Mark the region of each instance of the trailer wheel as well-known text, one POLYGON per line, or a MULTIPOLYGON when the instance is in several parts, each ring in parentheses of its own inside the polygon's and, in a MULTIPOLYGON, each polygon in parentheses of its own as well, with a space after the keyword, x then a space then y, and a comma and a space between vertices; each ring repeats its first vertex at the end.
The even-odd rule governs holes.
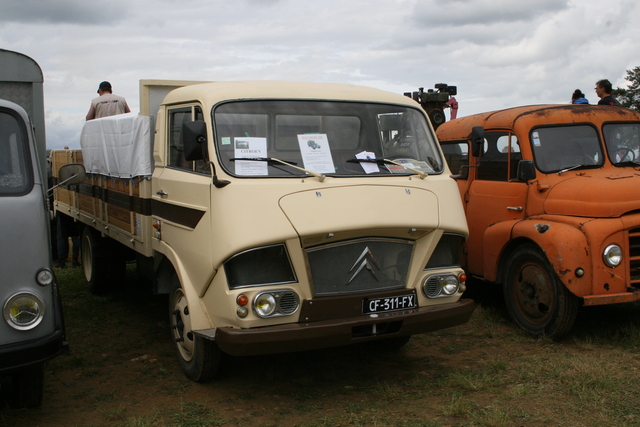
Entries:
POLYGON ((560 280, 549 262, 541 251, 529 244, 515 249, 508 261, 507 277, 504 283, 504 295, 507 308, 512 318, 524 331, 535 337, 543 337, 558 338, 568 333, 574 322, 581 301, 569 291, 560 280))
POLYGON ((191 328, 191 323, 188 302, 184 293, 181 287, 177 287, 172 293, 170 301, 170 321, 172 337, 174 341, 178 358, 183 371, 190 380, 197 382, 206 382, 210 381, 217 375, 222 355, 221 351, 215 342, 201 337, 194 334, 191 328))
POLYGON ((116 243, 102 237, 93 229, 89 227, 84 227, 82 234, 81 250, 82 264, 82 269, 90 291, 95 294, 102 294, 110 290, 114 290, 118 289, 123 285, 126 274, 126 262, 122 254, 122 250, 118 248, 116 243))
POLYGON ((12 374, 12 386, 13 388, 12 403, 13 408, 36 408, 41 405, 44 391, 44 365, 42 363, 12 374))

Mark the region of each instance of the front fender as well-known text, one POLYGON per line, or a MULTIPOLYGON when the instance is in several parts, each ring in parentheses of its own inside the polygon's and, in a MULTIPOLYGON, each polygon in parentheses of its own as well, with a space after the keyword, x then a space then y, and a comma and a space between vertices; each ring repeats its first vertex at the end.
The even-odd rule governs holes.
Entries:
POLYGON ((172 266, 174 271, 177 276, 188 302, 191 320, 193 329, 209 329, 213 326, 202 301, 196 290, 196 289, 189 276, 184 265, 175 251, 170 246, 162 243, 163 254, 172 266))
POLYGON ((503 221, 492 225, 486 229, 483 238, 483 275, 484 279, 494 282, 498 281, 499 260, 505 248, 512 239, 512 231, 514 226, 522 220, 516 219, 511 221, 503 221))
POLYGON ((512 234, 513 239, 525 238, 533 242, 542 249, 561 281, 571 292, 580 297, 591 294, 592 290, 593 273, 590 248, 586 235, 578 228, 570 224, 563 223, 541 219, 533 219, 520 222, 513 227, 512 234), (576 274, 577 269, 581 269, 585 272, 580 278, 576 274))

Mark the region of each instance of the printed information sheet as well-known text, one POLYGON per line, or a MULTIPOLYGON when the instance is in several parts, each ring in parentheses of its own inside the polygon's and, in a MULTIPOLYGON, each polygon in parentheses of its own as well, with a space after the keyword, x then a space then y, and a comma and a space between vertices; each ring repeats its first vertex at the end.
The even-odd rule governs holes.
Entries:
POLYGON ((303 134, 298 136, 298 140, 302 157, 304 164, 304 168, 319 173, 335 173, 335 167, 332 158, 328 139, 326 134, 303 134))
MULTIPOLYGON (((266 138, 250 137, 236 137, 234 140, 234 158, 267 158, 267 142, 266 138)), ((262 175, 268 175, 268 165, 266 161, 249 161, 235 160, 235 170, 236 174, 249 176, 262 175)))

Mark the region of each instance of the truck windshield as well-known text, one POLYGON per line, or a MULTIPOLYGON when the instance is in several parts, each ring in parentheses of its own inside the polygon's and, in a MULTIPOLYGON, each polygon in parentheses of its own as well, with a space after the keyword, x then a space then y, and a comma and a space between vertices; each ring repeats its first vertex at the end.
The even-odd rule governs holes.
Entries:
POLYGON ((537 168, 544 173, 562 172, 575 169, 600 167, 603 162, 603 156, 596 129, 587 125, 572 125, 568 126, 540 127, 532 130, 530 137, 537 168))
POLYGON ((616 166, 634 166, 640 163, 639 153, 640 149, 640 124, 608 124, 603 127, 603 132, 610 161, 616 166))
POLYGON ((434 136, 426 121, 425 115, 421 111, 404 106, 350 102, 265 100, 227 103, 219 106, 214 110, 214 116, 217 150, 222 166, 232 175, 258 177, 300 177, 313 173, 336 176, 439 174, 443 172, 443 162, 436 145, 434 136))
POLYGON ((20 195, 29 191, 32 185, 32 179, 31 166, 28 158, 29 152, 27 146, 26 130, 22 122, 13 114, 7 110, 0 110, 0 196, 20 195))

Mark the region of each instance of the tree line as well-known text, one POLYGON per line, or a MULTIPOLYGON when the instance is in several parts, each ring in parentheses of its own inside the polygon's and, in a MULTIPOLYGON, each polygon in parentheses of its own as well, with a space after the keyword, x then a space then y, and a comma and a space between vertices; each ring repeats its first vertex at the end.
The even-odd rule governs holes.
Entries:
POLYGON ((617 88, 612 90, 612 95, 619 101, 622 106, 633 110, 640 111, 640 66, 637 66, 631 70, 627 70, 626 80, 630 83, 628 88, 617 88))

